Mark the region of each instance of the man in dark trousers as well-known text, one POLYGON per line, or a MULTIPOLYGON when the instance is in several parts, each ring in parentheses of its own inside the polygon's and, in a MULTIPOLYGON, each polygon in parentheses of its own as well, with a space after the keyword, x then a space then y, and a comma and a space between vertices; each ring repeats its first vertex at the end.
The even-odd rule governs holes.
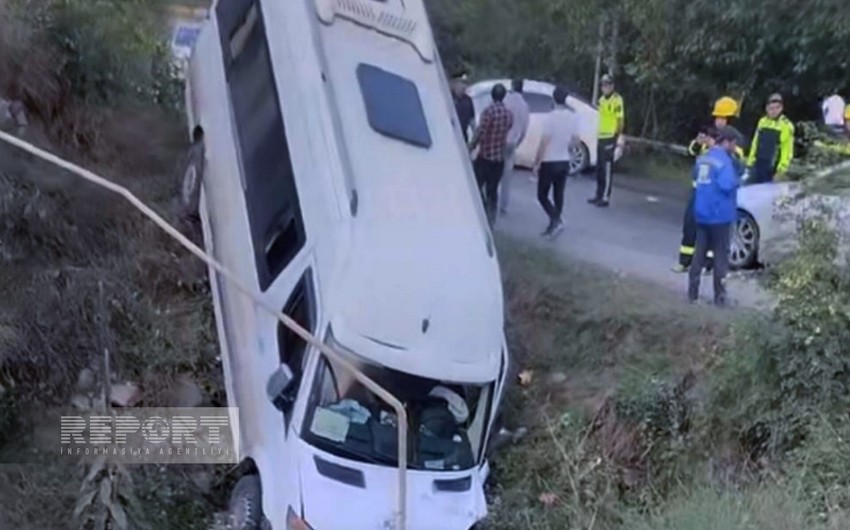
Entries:
MULTIPOLYGON (((682 236, 678 261, 671 270, 678 273, 686 273, 691 264, 693 255, 695 251, 696 235, 696 223, 693 212, 694 192, 692 192, 689 199, 683 219, 682 236)), ((730 124, 730 120, 737 116, 739 112, 739 103, 729 96, 724 96, 715 102, 712 114, 714 118, 714 129, 720 129, 730 124)), ((688 151, 690 155, 697 158, 708 151, 714 144, 714 139, 707 135, 707 130, 711 127, 703 127, 695 139, 689 144, 688 151)), ((736 160, 741 166, 739 173, 743 173, 744 152, 739 145, 736 154, 736 160)), ((712 268, 713 253, 709 250, 705 266, 707 272, 712 268)), ((696 189, 696 181, 692 186, 696 189)))
POLYGON ((737 218, 737 191, 740 184, 740 174, 733 158, 742 136, 734 127, 728 126, 721 129, 711 128, 707 134, 715 139, 714 145, 704 154, 698 158, 694 170, 694 179, 696 186, 694 194, 694 212, 697 230, 696 249, 693 262, 688 273, 689 278, 688 297, 691 302, 698 301, 701 274, 709 250, 713 251, 714 255, 713 277, 714 281, 714 303, 720 307, 726 304, 726 294, 725 281, 728 270, 731 229, 737 218))
POLYGON ((760 119, 750 149, 748 161, 750 180, 753 184, 773 182, 776 177, 781 178, 788 170, 793 157, 795 128, 791 121, 783 113, 783 100, 781 94, 774 94, 769 97, 766 109, 766 115, 760 119))
POLYGON ((478 185, 481 190, 486 212, 491 226, 495 222, 498 205, 498 188, 503 174, 507 137, 513 122, 512 114, 503 103, 507 92, 506 88, 501 84, 496 84, 491 91, 492 104, 483 111, 480 118, 480 122, 469 145, 471 151, 478 145, 479 149, 478 155, 474 163, 474 169, 478 185))
POLYGON ((455 108, 459 123, 465 142, 469 143, 469 129, 474 119, 474 107, 473 102, 469 95, 466 93, 468 76, 466 71, 460 69, 453 77, 451 88, 455 106, 455 108))
POLYGON ((568 92, 560 86, 554 90, 553 97, 556 105, 554 110, 545 116, 542 127, 541 141, 536 154, 534 166, 538 179, 537 198, 550 221, 542 235, 555 237, 564 229, 562 215, 565 185, 570 169, 571 150, 580 143, 578 136, 573 110, 567 107, 568 92))
POLYGON ((601 83, 602 95, 599 101, 599 124, 597 142, 597 153, 596 168, 597 188, 595 196, 588 200, 589 203, 600 207, 608 207, 612 188, 613 166, 617 142, 624 129, 624 102, 622 98, 615 90, 613 78, 607 74, 602 76, 601 83))

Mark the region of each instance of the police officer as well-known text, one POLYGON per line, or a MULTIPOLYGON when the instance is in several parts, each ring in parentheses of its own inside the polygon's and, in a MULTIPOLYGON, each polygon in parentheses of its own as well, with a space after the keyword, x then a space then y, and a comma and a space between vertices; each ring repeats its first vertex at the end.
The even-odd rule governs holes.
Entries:
POLYGON ((612 185, 612 172, 618 138, 622 134, 624 126, 624 104, 623 99, 615 90, 613 78, 607 74, 602 76, 601 83, 602 95, 599 101, 599 125, 597 143, 597 155, 596 168, 597 188, 595 197, 588 199, 588 203, 601 207, 608 207, 612 185))
MULTIPOLYGON (((695 250, 696 238, 696 222, 694 216, 694 195, 696 187, 695 180, 693 184, 694 190, 691 194, 683 217, 682 236, 678 262, 672 268, 673 272, 682 273, 687 272, 691 264, 695 250)), ((716 101, 712 112, 714 119, 714 129, 719 130, 728 125, 730 120, 739 114, 739 106, 735 99, 725 96, 716 101)), ((705 153, 715 144, 708 132, 710 128, 704 127, 700 131, 697 137, 689 144, 688 151, 692 156, 697 157, 705 153)), ((744 157, 742 148, 738 145, 735 157, 739 166, 739 173, 743 173, 743 161, 744 157)), ((706 272, 713 268, 713 252, 708 249, 705 265, 706 272)))
POLYGON ((459 69, 453 76, 451 86, 451 90, 460 127, 465 142, 469 143, 469 134, 474 118, 474 107, 472 99, 466 92, 467 88, 468 74, 465 69, 459 69))
POLYGON ((793 158, 794 138, 794 127, 792 123, 783 113, 783 100, 781 94, 774 94, 769 97, 766 109, 766 115, 760 119, 752 143, 747 164, 749 168, 750 181, 755 184, 760 183, 771 182, 778 176, 780 177, 786 173, 793 158))

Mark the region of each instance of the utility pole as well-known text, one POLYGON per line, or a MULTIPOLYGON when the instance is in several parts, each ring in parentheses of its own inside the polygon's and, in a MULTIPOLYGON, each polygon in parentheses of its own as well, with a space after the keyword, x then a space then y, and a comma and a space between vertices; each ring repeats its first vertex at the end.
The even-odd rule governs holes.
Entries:
POLYGON ((592 98, 592 102, 595 106, 599 99, 599 88, 601 73, 602 59, 604 48, 605 13, 601 13, 599 23, 597 50, 593 83, 592 98))

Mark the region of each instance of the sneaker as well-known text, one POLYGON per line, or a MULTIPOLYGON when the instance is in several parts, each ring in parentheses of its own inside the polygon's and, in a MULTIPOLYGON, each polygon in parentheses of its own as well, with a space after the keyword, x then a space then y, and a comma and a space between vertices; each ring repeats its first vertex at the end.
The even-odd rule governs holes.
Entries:
POLYGON ((550 236, 550 237, 554 238, 564 230, 564 224, 562 220, 558 220, 554 225, 551 231, 550 236))
POLYGON ((555 223, 551 222, 550 222, 546 229, 540 234, 541 236, 545 237, 551 235, 553 230, 555 227, 555 223))
POLYGON ((596 205, 600 202, 600 199, 594 197, 587 200, 588 205, 589 204, 596 205))
POLYGON ((609 201, 605 200, 601 200, 594 203, 598 207, 608 207, 609 205, 609 201))
POLYGON ((676 263, 671 269, 672 272, 679 273, 684 273, 688 272, 689 268, 688 266, 683 265, 679 263, 676 263))

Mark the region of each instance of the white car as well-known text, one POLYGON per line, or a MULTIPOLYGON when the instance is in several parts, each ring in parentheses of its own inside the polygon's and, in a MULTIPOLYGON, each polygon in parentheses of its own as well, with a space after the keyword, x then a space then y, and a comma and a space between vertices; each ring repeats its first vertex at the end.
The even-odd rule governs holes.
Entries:
POLYGON ((730 268, 735 269, 746 269, 755 266, 759 261, 759 254, 761 243, 773 240, 777 235, 778 226, 774 217, 777 210, 777 202, 792 191, 792 183, 786 182, 773 182, 767 183, 744 185, 738 190, 738 221, 732 233, 730 255, 730 268))
MULTIPOLYGON (((517 150, 515 163, 517 167, 531 168, 540 143, 542 122, 545 115, 553 110, 555 106, 553 95, 555 85, 545 82, 530 80, 524 80, 523 97, 529 106, 530 114, 529 128, 525 138, 517 150)), ((578 129, 581 145, 575 149, 571 163, 573 174, 596 166, 597 150, 598 114, 597 107, 571 93, 566 102, 571 109, 578 123, 578 129)), ((511 79, 481 81, 469 87, 467 93, 472 99, 475 110, 475 123, 477 124, 481 113, 492 103, 491 90, 495 84, 501 83, 510 91, 511 79)), ((624 138, 621 137, 615 155, 615 160, 619 160, 623 153, 624 138)))
POLYGON ((198 37, 187 73, 187 115, 193 143, 179 194, 184 218, 200 218, 205 248, 267 306, 282 311, 338 354, 311 345, 211 268, 209 274, 228 403, 238 426, 239 479, 231 495, 230 512, 236 530, 391 530, 468 530, 488 513, 483 487, 489 472, 488 455, 510 369, 504 330, 503 292, 497 255, 422 0, 218 0, 198 37))

